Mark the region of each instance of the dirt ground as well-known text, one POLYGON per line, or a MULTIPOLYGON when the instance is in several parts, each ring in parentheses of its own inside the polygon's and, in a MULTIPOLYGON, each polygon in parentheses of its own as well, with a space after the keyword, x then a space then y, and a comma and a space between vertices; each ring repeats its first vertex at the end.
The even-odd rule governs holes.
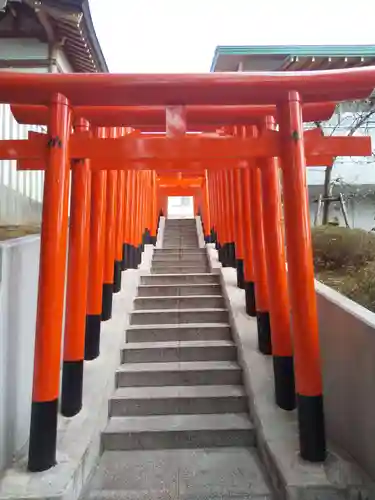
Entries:
POLYGON ((27 235, 38 234, 40 233, 40 225, 0 225, 0 241, 5 241, 11 239, 22 237, 27 235))
POLYGON ((375 313, 375 234, 364 230, 339 227, 322 226, 313 228, 312 233, 315 275, 318 280, 331 287, 354 301, 375 313))

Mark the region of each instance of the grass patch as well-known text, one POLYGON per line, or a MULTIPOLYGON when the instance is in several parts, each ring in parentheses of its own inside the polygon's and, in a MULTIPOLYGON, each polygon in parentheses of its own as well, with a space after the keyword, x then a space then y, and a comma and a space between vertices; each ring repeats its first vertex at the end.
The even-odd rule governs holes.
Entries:
POLYGON ((375 312, 375 234, 359 229, 353 229, 328 225, 312 228, 312 238, 314 258, 314 265, 316 278, 356 302, 374 312, 375 312))

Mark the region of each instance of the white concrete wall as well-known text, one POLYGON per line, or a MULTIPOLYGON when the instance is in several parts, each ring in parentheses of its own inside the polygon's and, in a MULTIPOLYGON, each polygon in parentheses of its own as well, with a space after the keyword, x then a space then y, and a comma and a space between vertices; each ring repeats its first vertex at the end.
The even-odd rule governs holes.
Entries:
POLYGON ((0 243, 0 362, 0 470, 10 463, 13 457, 18 454, 27 443, 30 423, 31 396, 33 372, 34 339, 36 314, 40 240, 39 236, 30 236, 0 243))
POLYGON ((374 391, 375 369, 375 314, 364 308, 321 283, 316 282, 321 355, 323 376, 325 423, 328 438, 340 448, 346 451, 374 480, 375 476, 375 404, 374 391))

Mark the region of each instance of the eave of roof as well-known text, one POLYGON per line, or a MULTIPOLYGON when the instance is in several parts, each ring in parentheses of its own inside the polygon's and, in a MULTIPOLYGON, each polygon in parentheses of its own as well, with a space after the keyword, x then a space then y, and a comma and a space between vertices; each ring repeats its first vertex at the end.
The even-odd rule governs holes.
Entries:
POLYGON ((78 17, 74 19, 57 15, 53 17, 60 35, 62 37, 66 36, 69 42, 66 48, 69 56, 76 61, 76 65, 81 72, 109 72, 109 70, 99 43, 95 30, 92 19, 88 0, 41 0, 41 6, 52 8, 62 12, 72 13, 76 13, 78 17), (79 14, 83 15, 78 22, 79 14))
POLYGON ((371 58, 375 58, 375 45, 283 45, 271 46, 260 45, 258 46, 217 46, 213 58, 210 71, 214 72, 220 56, 280 56, 291 57, 332 58, 339 57, 343 58, 348 57, 371 58))

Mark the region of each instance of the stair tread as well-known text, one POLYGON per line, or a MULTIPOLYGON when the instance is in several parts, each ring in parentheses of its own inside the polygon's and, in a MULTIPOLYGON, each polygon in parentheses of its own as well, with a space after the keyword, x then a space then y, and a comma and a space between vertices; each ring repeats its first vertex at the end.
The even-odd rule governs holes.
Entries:
POLYGON ((243 386, 239 385, 200 385, 196 386, 169 386, 133 387, 123 387, 117 388, 111 398, 112 399, 144 399, 177 398, 220 398, 245 397, 246 395, 243 386))
POLYGON ((250 447, 219 448, 158 450, 107 451, 101 456, 98 468, 95 473, 85 500, 114 500, 165 499, 225 499, 270 500, 273 496, 265 479, 265 475, 256 450, 250 447))
POLYGON ((224 347, 232 347, 235 345, 233 341, 229 340, 196 340, 192 341, 176 340, 178 341, 146 342, 132 342, 126 343, 124 349, 128 350, 149 349, 181 348, 201 348, 224 347))
POLYGON ((139 296, 134 299, 134 301, 155 300, 166 300, 164 299, 173 300, 178 300, 185 299, 189 300, 206 299, 214 299, 216 300, 224 297, 221 295, 210 295, 205 295, 169 295, 164 295, 141 297, 139 296))
MULTIPOLYGON (((181 276, 185 277, 188 276, 197 276, 202 277, 203 275, 206 276, 214 276, 219 277, 219 275, 215 273, 205 272, 207 273, 179 273, 181 274, 173 273, 175 274, 167 273, 161 273, 157 275, 157 278, 164 277, 168 277, 172 276, 174 278, 181 276)), ((142 276, 148 276, 146 277, 153 276, 153 275, 148 274, 140 275, 142 276)))
MULTIPOLYGON (((142 300, 146 299, 149 300, 170 299, 187 299, 192 300, 202 298, 212 298, 216 299, 219 297, 223 297, 221 296, 208 294, 200 295, 196 294, 198 295, 165 295, 149 296, 145 297, 141 296, 137 296, 134 300, 142 300)), ((167 285, 170 286, 172 285, 167 285)))
POLYGON ((209 287, 219 288, 222 286, 218 283, 191 283, 193 284, 186 283, 182 283, 180 284, 162 284, 158 285, 148 284, 139 284, 137 288, 146 289, 160 288, 177 287, 185 288, 192 287, 197 287, 197 288, 210 286, 209 287))
POLYGON ((182 362, 173 362, 133 363, 125 363, 120 365, 117 369, 117 373, 134 372, 166 372, 168 371, 173 372, 178 371, 182 372, 187 371, 205 371, 215 370, 219 371, 232 370, 240 370, 239 366, 236 362, 230 361, 186 361, 182 362))
POLYGON ((227 308, 221 308, 217 307, 219 308, 194 308, 178 309, 174 308, 170 309, 154 309, 134 310, 133 309, 132 314, 144 314, 167 313, 172 312, 174 313, 178 312, 183 313, 187 313, 192 312, 190 313, 203 312, 217 312, 228 311, 227 308))
POLYGON ((228 323, 208 323, 202 322, 204 323, 189 323, 167 324, 163 324, 131 325, 127 326, 127 331, 132 330, 136 330, 140 329, 144 330, 163 329, 163 330, 168 329, 175 329, 177 328, 182 330, 185 329, 191 329, 198 328, 196 329, 213 328, 224 328, 226 329, 231 327, 228 323))
POLYGON ((239 429, 252 430, 253 426, 249 419, 247 414, 243 413, 224 414, 172 415, 131 416, 119 417, 110 417, 104 433, 108 434, 113 433, 161 432, 179 432, 199 430, 218 430, 235 430, 239 429))

